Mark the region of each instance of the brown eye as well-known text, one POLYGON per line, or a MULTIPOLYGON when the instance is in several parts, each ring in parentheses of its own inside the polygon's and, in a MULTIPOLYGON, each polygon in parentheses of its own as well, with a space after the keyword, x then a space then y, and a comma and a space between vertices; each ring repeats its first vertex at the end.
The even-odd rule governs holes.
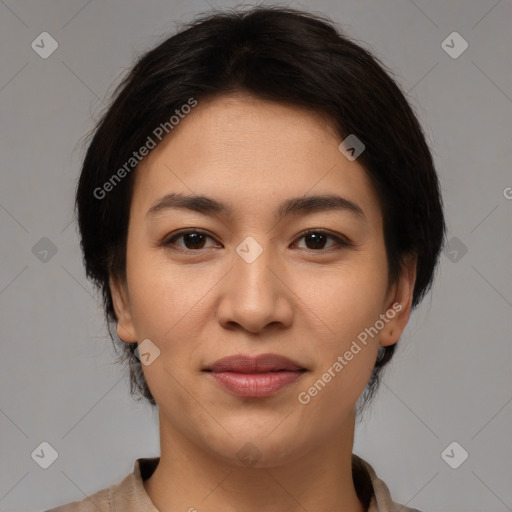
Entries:
POLYGON ((175 246, 183 249, 190 250, 196 250, 205 248, 205 243, 208 238, 213 240, 212 237, 201 231, 195 230, 187 230, 179 233, 164 241, 163 245, 167 247, 175 246), (183 239, 183 244, 177 244, 176 241, 180 239, 183 239))
POLYGON ((323 230, 314 230, 314 229, 306 232, 301 235, 299 239, 303 239, 306 240, 306 248, 313 251, 326 250, 333 248, 347 247, 351 245, 348 241, 343 239, 328 232, 323 230), (325 246, 329 239, 333 240, 335 243, 326 249, 325 246))

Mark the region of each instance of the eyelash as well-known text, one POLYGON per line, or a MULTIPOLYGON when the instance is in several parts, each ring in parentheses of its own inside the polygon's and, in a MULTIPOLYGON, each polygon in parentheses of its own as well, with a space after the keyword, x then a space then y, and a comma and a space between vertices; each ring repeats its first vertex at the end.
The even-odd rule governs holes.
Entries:
MULTIPOLYGON (((323 253, 330 252, 353 246, 353 244, 346 239, 337 236, 323 229, 309 229, 298 236, 297 241, 311 234, 318 234, 323 235, 337 242, 334 246, 326 249, 304 249, 310 252, 316 253, 323 252, 323 253)), ((171 237, 165 239, 160 245, 172 250, 179 250, 187 252, 197 252, 203 249, 190 249, 175 246, 175 240, 176 240, 188 234, 198 234, 212 239, 213 241, 214 238, 204 231, 197 229, 191 229, 182 231, 175 234, 171 237)))

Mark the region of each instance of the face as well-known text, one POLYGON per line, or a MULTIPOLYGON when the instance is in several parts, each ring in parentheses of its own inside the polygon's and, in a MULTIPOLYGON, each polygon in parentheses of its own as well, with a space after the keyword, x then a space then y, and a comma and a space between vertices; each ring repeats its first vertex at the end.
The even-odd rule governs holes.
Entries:
POLYGON ((159 407, 161 425, 207 452, 241 465, 236 453, 249 442, 257 447, 268 466, 298 457, 340 435, 352 421, 356 403, 371 375, 379 346, 396 343, 409 317, 415 270, 408 268, 397 283, 389 284, 380 205, 371 181, 357 160, 349 161, 338 149, 340 141, 327 122, 313 112, 244 95, 231 95, 199 103, 138 166, 129 220, 126 283, 111 282, 120 338, 127 342, 146 342, 148 364, 143 364, 144 375, 159 407), (297 364, 295 369, 272 357, 268 367, 232 362, 231 367, 215 367, 216 361, 229 356, 256 357, 265 354, 282 355, 297 364), (206 196, 210 201, 186 202, 189 196, 206 196))

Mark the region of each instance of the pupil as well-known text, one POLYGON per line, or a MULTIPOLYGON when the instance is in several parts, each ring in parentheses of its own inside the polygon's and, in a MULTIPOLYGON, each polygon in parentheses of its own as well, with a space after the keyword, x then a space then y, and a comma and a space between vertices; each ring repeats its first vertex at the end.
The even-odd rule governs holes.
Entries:
POLYGON ((306 237, 309 237, 311 239, 313 239, 313 245, 314 247, 318 247, 322 246, 323 238, 325 238, 325 235, 321 234, 311 234, 306 237))
POLYGON ((187 247, 190 244, 194 246, 201 243, 200 237, 204 236, 200 234, 198 234, 190 233, 185 235, 186 243, 187 247))

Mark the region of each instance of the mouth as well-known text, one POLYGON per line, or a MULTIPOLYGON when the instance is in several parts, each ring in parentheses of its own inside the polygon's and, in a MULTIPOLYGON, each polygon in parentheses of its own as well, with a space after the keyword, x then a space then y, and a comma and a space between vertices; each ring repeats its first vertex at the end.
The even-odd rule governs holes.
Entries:
POLYGON ((221 359, 203 369, 222 389, 237 397, 248 398, 261 398, 271 396, 288 386, 294 383, 308 370, 298 363, 286 357, 275 354, 263 354, 256 357, 237 355, 221 359))

